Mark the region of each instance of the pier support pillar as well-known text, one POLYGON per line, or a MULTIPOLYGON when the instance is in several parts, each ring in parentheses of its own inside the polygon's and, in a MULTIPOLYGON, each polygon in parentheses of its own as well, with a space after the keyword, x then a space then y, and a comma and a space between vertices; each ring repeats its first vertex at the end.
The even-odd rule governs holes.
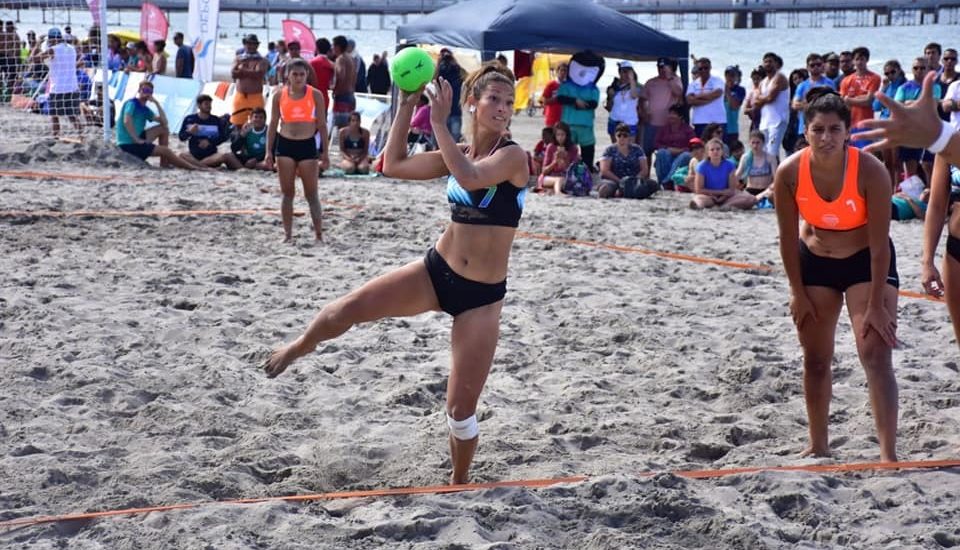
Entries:
POLYGON ((748 12, 744 11, 737 11, 734 15, 733 29, 743 29, 748 28, 748 12))
POLYGON ((755 28, 757 29, 762 28, 766 28, 766 13, 762 12, 751 12, 751 28, 755 28))

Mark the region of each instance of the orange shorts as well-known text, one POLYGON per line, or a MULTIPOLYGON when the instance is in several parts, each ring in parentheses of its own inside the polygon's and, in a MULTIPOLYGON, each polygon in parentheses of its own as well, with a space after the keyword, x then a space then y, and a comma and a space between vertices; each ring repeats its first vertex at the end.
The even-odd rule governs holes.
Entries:
POLYGON ((233 100, 233 106, 230 121, 233 125, 239 127, 247 122, 253 109, 258 108, 265 108, 265 100, 263 94, 253 94, 235 93, 233 100))

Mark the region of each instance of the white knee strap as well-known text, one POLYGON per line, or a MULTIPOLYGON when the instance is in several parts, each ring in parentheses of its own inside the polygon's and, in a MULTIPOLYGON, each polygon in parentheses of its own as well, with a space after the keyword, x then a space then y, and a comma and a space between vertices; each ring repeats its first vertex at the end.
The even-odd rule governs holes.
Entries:
POLYGON ((477 437, 479 432, 478 422, 475 414, 463 420, 456 420, 447 413, 447 422, 451 433, 456 439, 465 441, 473 439, 477 437))

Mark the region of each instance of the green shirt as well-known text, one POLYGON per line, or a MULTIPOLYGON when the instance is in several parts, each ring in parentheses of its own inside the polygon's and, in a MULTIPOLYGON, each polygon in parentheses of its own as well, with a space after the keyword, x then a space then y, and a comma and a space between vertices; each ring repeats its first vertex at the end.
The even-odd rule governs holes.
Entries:
MULTIPOLYGON (((569 104, 562 104, 561 120, 571 126, 575 125, 593 127, 595 113, 595 109, 578 109, 575 105, 569 104)), ((599 102, 599 89, 595 86, 581 87, 568 80, 560 86, 557 93, 558 97, 571 97, 575 99, 579 99, 585 102, 599 102)))
POLYGON ((132 119, 133 125, 137 136, 143 135, 145 128, 146 122, 156 120, 156 115, 148 106, 140 104, 136 98, 132 98, 125 103, 120 114, 119 122, 117 125, 117 145, 127 145, 136 143, 134 137, 129 134, 124 123, 126 116, 130 115, 132 119))

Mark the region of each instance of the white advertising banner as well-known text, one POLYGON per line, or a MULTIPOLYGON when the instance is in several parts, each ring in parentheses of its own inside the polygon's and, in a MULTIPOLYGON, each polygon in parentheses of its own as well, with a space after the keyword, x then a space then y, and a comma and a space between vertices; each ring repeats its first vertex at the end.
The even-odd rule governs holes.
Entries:
POLYGON ((190 40, 195 58, 194 77, 204 82, 213 81, 214 63, 219 12, 219 0, 190 0, 188 14, 188 36, 190 40))

